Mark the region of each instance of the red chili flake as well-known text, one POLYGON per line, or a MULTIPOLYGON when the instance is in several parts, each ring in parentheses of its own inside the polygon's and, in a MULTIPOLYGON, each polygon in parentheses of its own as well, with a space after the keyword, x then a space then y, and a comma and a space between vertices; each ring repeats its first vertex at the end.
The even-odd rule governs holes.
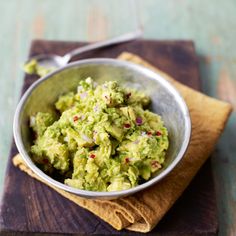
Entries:
POLYGON ((129 161, 130 161, 128 157, 125 158, 125 163, 129 163, 129 161))
POLYGON ((156 136, 161 136, 163 134, 159 131, 157 131, 156 134, 156 136))
POLYGON ((91 154, 90 157, 91 158, 93 159, 97 156, 95 154, 91 154))
POLYGON ((136 119, 136 123, 137 125, 141 125, 143 122, 142 118, 141 117, 137 117, 136 119))
POLYGON ((43 163, 46 164, 50 163, 49 162, 49 160, 47 159, 43 159, 43 163))
POLYGON ((128 129, 132 126, 130 124, 126 123, 125 125, 124 123, 124 128, 128 129))
POLYGON ((126 93, 126 98, 129 99, 131 95, 131 93, 130 91, 127 95, 126 93))
POLYGON ((148 136, 152 136, 152 132, 150 131, 148 131, 147 134, 148 136))
POLYGON ((73 119, 74 123, 75 122, 80 118, 78 116, 74 116, 73 119))

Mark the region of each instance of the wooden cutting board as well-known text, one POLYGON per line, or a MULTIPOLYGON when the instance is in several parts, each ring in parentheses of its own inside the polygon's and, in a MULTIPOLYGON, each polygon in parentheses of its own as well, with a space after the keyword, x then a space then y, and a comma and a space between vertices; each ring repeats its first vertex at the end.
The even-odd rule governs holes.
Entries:
MULTIPOLYGON (((35 235, 38 233, 53 234, 100 235, 140 235, 137 233, 124 230, 117 231, 94 215, 64 198, 50 188, 28 176, 12 165, 11 159, 18 152, 13 141, 6 174, 4 190, 0 212, 0 235, 16 235, 16 231, 21 235, 35 235)), ((216 235, 218 228, 215 194, 210 161, 207 161, 181 197, 162 220, 148 235, 216 235)), ((177 80, 195 89, 200 90, 200 82, 198 66, 198 59, 196 55, 193 43, 190 41, 157 41, 139 40, 91 52, 82 55, 76 59, 96 57, 110 57, 114 58, 124 51, 128 51, 137 54, 155 66, 171 75, 177 80)), ((36 40, 32 42, 32 44, 29 57, 35 55, 42 53, 53 53, 61 55, 85 43, 36 40)), ((37 76, 26 75, 23 88, 23 93, 37 78, 37 76)))

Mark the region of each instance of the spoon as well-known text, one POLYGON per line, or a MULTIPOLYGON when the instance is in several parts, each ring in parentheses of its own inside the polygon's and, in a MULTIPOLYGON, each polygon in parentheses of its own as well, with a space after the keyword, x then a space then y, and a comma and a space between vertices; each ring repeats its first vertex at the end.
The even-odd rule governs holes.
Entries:
POLYGON ((88 51, 102 48, 121 43, 130 41, 138 38, 142 36, 142 30, 138 29, 138 30, 110 39, 107 40, 89 44, 85 46, 80 47, 69 52, 63 56, 61 56, 54 54, 41 54, 31 58, 30 60, 34 59, 38 61, 37 62, 39 66, 43 66, 45 68, 56 68, 64 66, 69 63, 70 60, 75 56, 88 51))

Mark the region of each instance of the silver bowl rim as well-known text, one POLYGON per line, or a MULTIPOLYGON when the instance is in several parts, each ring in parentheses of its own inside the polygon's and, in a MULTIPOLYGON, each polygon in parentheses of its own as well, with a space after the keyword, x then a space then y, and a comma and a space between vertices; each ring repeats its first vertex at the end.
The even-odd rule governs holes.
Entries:
POLYGON ((155 72, 142 66, 129 62, 117 59, 105 58, 95 58, 91 59, 86 59, 70 63, 69 64, 50 73, 34 82, 27 90, 23 95, 20 100, 17 106, 14 117, 13 126, 14 140, 15 138, 16 145, 23 159, 31 170, 45 181, 53 186, 71 193, 88 198, 115 198, 130 195, 137 192, 145 189, 156 183, 162 179, 171 172, 180 161, 183 157, 187 149, 188 145, 190 141, 191 131, 191 121, 188 109, 186 104, 184 100, 178 91, 166 80, 162 76, 155 72), (77 189, 64 184, 55 180, 46 174, 34 164, 24 147, 23 142, 21 137, 20 124, 20 117, 22 109, 28 98, 37 86, 42 83, 46 80, 51 78, 52 76, 70 68, 86 65, 93 64, 98 64, 115 65, 128 68, 129 69, 137 71, 139 73, 144 74, 153 79, 156 80, 169 90, 177 101, 183 112, 184 118, 185 129, 184 140, 182 144, 181 148, 174 160, 165 170, 153 178, 142 184, 132 188, 125 190, 120 191, 104 192, 92 191, 77 189))

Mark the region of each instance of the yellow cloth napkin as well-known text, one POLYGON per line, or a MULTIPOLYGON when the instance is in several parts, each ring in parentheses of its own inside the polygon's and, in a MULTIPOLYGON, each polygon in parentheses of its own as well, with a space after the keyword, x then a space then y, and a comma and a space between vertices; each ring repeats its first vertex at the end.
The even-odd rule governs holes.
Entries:
MULTIPOLYGON (((186 86, 179 83, 166 74, 146 62, 137 56, 129 53, 124 53, 120 55, 119 59, 133 62, 142 65, 151 69, 162 75, 166 79, 171 82, 182 95, 187 103, 189 109, 192 122, 192 134, 190 144, 184 157, 174 170, 160 182, 146 190, 135 194, 131 196, 115 200, 94 200, 82 198, 59 189, 46 183, 60 194, 84 208, 92 212, 111 225, 118 230, 125 229, 141 232, 147 232, 154 228, 161 219, 183 192, 197 172, 213 150, 218 138, 222 132, 231 110, 231 106, 228 104, 209 97, 186 86)), ((13 163, 23 171, 42 182, 45 182, 36 175, 26 166, 21 157, 18 155, 13 158, 13 163)))

